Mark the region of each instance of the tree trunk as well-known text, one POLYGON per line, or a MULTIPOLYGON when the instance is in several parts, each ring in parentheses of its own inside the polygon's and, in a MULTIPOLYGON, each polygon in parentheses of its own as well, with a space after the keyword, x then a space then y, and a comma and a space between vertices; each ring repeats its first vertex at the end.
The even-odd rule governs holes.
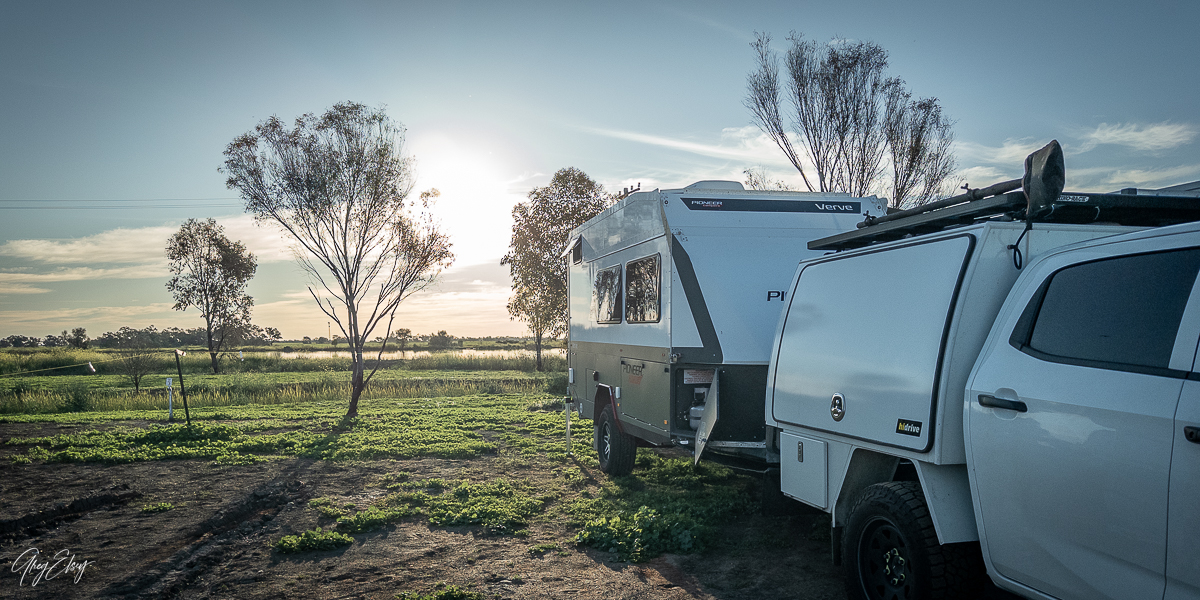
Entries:
POLYGON ((219 374, 219 353, 210 351, 210 356, 212 368, 214 374, 219 374))
POLYGON ((542 335, 539 333, 535 335, 536 370, 539 372, 543 372, 542 349, 542 335))
POLYGON ((364 375, 363 360, 361 352, 356 352, 352 355, 353 365, 352 370, 351 393, 351 397, 346 417, 347 419, 356 417, 359 399, 365 387, 364 382, 364 375))

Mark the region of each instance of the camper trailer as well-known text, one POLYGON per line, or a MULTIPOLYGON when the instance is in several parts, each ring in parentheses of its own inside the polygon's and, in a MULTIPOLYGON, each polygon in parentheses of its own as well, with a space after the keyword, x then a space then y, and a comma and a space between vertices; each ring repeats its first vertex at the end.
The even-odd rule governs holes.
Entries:
POLYGON ((611 474, 630 473, 637 445, 692 447, 697 461, 704 450, 747 460, 767 460, 764 402, 773 335, 798 262, 824 254, 807 248, 808 241, 853 230, 865 216, 883 216, 886 201, 877 197, 857 198, 845 194, 746 190, 737 182, 702 181, 681 189, 634 192, 573 231, 564 255, 569 265, 569 393, 580 415, 595 420, 595 444, 603 470, 611 474))

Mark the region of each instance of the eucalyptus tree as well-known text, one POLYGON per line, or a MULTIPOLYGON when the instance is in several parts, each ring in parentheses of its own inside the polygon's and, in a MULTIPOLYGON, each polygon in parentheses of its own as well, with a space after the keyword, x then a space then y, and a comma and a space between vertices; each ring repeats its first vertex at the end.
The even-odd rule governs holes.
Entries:
POLYGON ((364 345, 377 330, 386 335, 403 300, 430 285, 453 260, 449 238, 440 229, 429 212, 438 190, 423 191, 415 201, 410 198, 413 186, 413 160, 403 152, 404 129, 381 110, 348 101, 334 106, 321 115, 304 114, 290 128, 274 115, 233 140, 225 149, 223 171, 227 176, 227 187, 239 191, 247 209, 259 222, 278 224, 295 244, 297 260, 312 282, 307 288, 322 312, 336 324, 352 355, 351 393, 347 417, 356 416, 359 398, 378 369, 386 343, 381 346, 370 373, 365 372, 364 345))
POLYGON ((224 229, 212 219, 201 220, 189 219, 168 240, 166 254, 173 277, 165 284, 177 303, 172 308, 182 311, 194 306, 205 320, 206 342, 214 375, 220 371, 220 353, 237 340, 251 326, 250 315, 253 300, 245 290, 257 267, 256 259, 241 242, 228 239, 224 234, 224 229))
POLYGON ((901 78, 885 76, 888 63, 886 50, 870 41, 835 40, 824 46, 793 32, 788 38, 790 45, 783 58, 787 78, 780 80, 780 56, 772 49, 770 34, 760 33, 751 45, 756 55, 756 67, 748 76, 745 103, 758 127, 771 138, 799 173, 809 191, 846 192, 859 197, 882 189, 890 181, 891 205, 897 207, 925 203, 941 192, 956 168, 950 147, 953 140, 952 123, 944 114, 936 98, 913 99, 901 78))
POLYGON ((567 332, 567 272, 562 253, 572 229, 599 213, 612 204, 615 198, 578 168, 568 167, 555 173, 548 186, 535 188, 529 192, 527 201, 515 205, 512 212, 514 223, 509 252, 502 258, 501 264, 510 266, 513 294, 507 307, 511 317, 525 323, 534 337, 537 369, 543 370, 542 349, 545 340, 559 337, 567 332))

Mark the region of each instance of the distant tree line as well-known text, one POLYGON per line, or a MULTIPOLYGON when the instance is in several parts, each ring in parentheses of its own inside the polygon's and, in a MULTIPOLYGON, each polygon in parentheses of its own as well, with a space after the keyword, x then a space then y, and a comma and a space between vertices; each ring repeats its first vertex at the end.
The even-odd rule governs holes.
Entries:
MULTIPOLYGON (((186 346, 207 346, 207 328, 199 327, 187 329, 175 327, 159 329, 151 325, 143 329, 123 327, 114 332, 107 332, 95 338, 90 338, 82 327, 41 338, 21 335, 11 335, 0 339, 0 348, 44 347, 97 348, 166 348, 186 346)), ((233 339, 236 345, 265 345, 281 340, 282 336, 278 329, 250 324, 238 329, 233 339)))

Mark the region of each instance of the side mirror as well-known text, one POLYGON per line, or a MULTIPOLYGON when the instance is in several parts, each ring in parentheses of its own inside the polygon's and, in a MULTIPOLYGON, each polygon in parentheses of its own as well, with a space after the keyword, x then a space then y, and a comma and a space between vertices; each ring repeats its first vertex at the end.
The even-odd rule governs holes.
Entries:
POLYGON ((1031 223, 1033 217, 1057 200, 1063 191, 1065 183, 1065 169, 1064 156, 1060 145, 1057 140, 1053 140, 1043 148, 1029 155, 1025 161, 1025 173, 1022 180, 1022 186, 1027 202, 1027 218, 1031 223))

